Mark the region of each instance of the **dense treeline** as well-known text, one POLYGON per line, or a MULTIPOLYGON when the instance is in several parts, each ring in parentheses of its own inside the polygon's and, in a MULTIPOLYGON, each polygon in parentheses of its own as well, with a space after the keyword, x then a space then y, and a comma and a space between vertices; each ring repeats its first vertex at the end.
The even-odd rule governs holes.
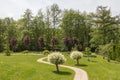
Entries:
POLYGON ((4 51, 5 49, 9 49, 13 51, 21 51, 25 50, 38 51, 42 51, 46 49, 49 50, 69 51, 73 49, 77 49, 83 51, 86 47, 90 47, 93 52, 98 52, 102 51, 101 53, 106 56, 110 56, 110 59, 119 60, 120 60, 120 44, 119 46, 120 40, 120 19, 118 15, 114 16, 111 15, 111 10, 107 7, 98 6, 95 13, 89 13, 83 12, 83 13, 79 11, 71 9, 61 10, 57 4, 54 4, 49 7, 47 7, 45 12, 42 12, 41 8, 40 10, 39 10, 37 15, 35 16, 32 15, 32 11, 29 9, 26 10, 22 16, 21 19, 17 20, 17 21, 12 18, 7 17, 3 19, 0 19, 0 51, 4 51), (111 48, 110 50, 108 49, 111 48))

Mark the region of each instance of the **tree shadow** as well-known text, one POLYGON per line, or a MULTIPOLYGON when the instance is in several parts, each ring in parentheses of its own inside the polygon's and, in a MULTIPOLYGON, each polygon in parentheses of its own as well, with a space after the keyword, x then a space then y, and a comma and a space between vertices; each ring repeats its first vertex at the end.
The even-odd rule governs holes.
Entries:
POLYGON ((51 71, 54 73, 60 75, 71 75, 72 73, 64 71, 60 71, 59 73, 56 71, 51 71))
POLYGON ((87 67, 89 65, 83 64, 75 64, 75 66, 87 67))
POLYGON ((96 63, 97 61, 92 60, 89 62, 93 62, 96 63))

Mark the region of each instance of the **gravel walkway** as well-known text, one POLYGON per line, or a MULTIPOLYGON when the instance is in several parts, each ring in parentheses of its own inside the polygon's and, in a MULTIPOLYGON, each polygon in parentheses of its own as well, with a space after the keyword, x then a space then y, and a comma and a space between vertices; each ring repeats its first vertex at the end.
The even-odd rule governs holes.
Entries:
MULTIPOLYGON (((73 80, 88 80, 87 72, 81 69, 74 67, 62 65, 58 65, 65 68, 73 69, 71 70, 75 71, 75 75, 73 80)), ((48 62, 44 61, 43 60, 48 57, 44 57, 39 59, 36 61, 43 63, 52 65, 54 65, 48 62)))

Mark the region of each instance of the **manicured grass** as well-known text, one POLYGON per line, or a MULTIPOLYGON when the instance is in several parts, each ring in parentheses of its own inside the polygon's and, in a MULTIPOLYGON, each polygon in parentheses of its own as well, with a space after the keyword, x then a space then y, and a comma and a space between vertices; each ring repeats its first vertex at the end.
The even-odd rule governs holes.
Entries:
POLYGON ((56 70, 55 66, 50 65, 41 63, 38 63, 37 60, 38 59, 41 57, 43 57, 43 55, 26 54, 15 54, 11 56, 5 56, 0 54, 0 80, 67 80, 65 79, 69 80, 73 80, 74 75, 74 71, 73 71, 69 69, 64 68, 60 68, 60 71, 62 71, 58 74, 55 72, 56 70))
POLYGON ((88 62, 86 57, 84 57, 81 59, 80 60, 80 65, 77 66, 75 65, 76 63, 74 60, 70 59, 68 54, 66 55, 65 55, 67 59, 67 63, 66 61, 65 65, 74 66, 82 69, 86 71, 87 71, 89 78, 89 80, 120 80, 120 63, 114 61, 108 62, 106 62, 108 61, 102 58, 102 57, 98 55, 97 58, 91 58, 91 60, 92 61, 88 62))
MULTIPOLYGON (((74 75, 74 71, 70 70, 71 69, 61 68, 60 66, 60 70, 62 72, 58 74, 54 71, 56 70, 55 66, 47 65, 49 64, 38 63, 37 60, 38 59, 41 57, 44 57, 44 55, 38 54, 33 54, 34 52, 33 53, 23 54, 12 54, 12 56, 5 56, 0 54, 0 80, 73 80, 74 75)), ((64 53, 65 57, 67 58, 67 62, 64 64, 67 65, 77 67, 85 70, 86 71, 87 71, 89 78, 89 80, 120 80, 120 75, 119 77, 120 71, 120 63, 114 61, 108 62, 104 59, 102 59, 102 57, 98 55, 97 58, 91 58, 91 60, 92 61, 88 62, 86 57, 84 57, 81 59, 80 60, 80 65, 75 65, 76 63, 76 61, 72 60, 69 56, 69 54, 64 53)))

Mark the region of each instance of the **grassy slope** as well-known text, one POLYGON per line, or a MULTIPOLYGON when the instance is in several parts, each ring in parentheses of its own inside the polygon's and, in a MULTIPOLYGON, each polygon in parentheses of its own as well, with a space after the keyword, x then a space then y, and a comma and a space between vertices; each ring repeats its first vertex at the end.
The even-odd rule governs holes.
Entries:
POLYGON ((0 80, 67 80, 65 79, 70 80, 72 80, 74 75, 74 72, 71 70, 63 68, 60 68, 61 72, 62 71, 60 74, 56 74, 55 71, 55 66, 51 66, 46 64, 40 63, 37 62, 37 59, 43 56, 37 55, 14 55, 7 57, 9 56, 0 55, 0 80))
POLYGON ((103 59, 101 58, 103 57, 99 56, 96 58, 91 58, 91 62, 88 62, 86 57, 85 59, 85 57, 80 60, 80 65, 79 66, 75 66, 75 61, 69 58, 69 55, 66 55, 67 59, 66 65, 74 66, 80 68, 85 69, 83 70, 87 71, 89 78, 89 80, 120 80, 120 63, 117 63, 113 61, 109 63, 110 62, 106 62, 108 61, 103 59))
MULTIPOLYGON (((49 65, 36 62, 37 59, 44 56, 40 55, 25 55, 21 54, 23 55, 13 55, 9 57, 8 56, 0 55, 0 80, 67 80, 72 80, 73 76, 74 76, 74 72, 68 69, 62 68, 59 69, 62 71, 60 74, 57 74, 53 71, 55 71, 55 66, 51 66, 49 65)), ((120 71, 120 64, 118 63, 113 62, 115 61, 110 62, 110 63, 103 59, 101 58, 103 57, 99 56, 96 58, 91 58, 91 62, 89 62, 88 63, 87 58, 83 58, 80 60, 80 64, 79 66, 75 66, 75 61, 69 58, 69 55, 65 55, 67 59, 66 65, 74 66, 80 68, 81 68, 88 72, 89 80, 120 80, 120 75, 119 77, 120 71)))

